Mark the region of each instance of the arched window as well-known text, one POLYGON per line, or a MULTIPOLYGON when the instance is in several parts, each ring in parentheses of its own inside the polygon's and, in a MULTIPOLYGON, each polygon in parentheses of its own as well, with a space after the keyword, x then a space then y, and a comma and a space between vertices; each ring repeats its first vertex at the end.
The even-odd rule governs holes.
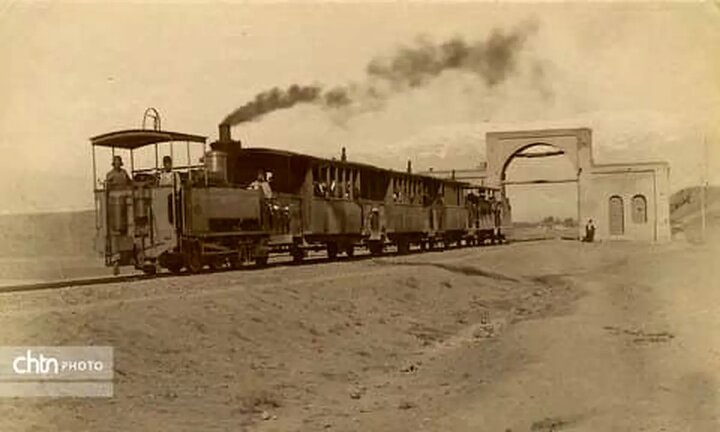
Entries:
POLYGON ((616 195, 609 198, 609 231, 610 235, 624 235, 624 208, 623 199, 619 196, 616 195))
POLYGON ((642 195, 638 194, 632 198, 632 219, 633 223, 643 224, 647 222, 647 202, 646 198, 642 195))

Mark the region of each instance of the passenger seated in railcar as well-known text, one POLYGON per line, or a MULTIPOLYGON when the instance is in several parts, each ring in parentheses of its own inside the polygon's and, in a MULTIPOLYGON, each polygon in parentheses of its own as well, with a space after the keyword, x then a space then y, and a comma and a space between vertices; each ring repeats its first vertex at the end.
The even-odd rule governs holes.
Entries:
POLYGON ((480 200, 480 196, 475 194, 474 191, 469 191, 466 197, 466 201, 471 204, 473 205, 477 205, 478 204, 480 200))
POLYGON ((324 181, 315 181, 313 184, 314 195, 317 197, 327 197, 327 186, 324 181))

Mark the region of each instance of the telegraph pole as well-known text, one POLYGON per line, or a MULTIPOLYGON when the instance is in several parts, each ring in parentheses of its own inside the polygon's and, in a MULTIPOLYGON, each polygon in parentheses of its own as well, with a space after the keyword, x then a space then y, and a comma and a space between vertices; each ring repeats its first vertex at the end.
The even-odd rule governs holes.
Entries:
POLYGON ((703 141, 704 162, 703 167, 702 182, 700 190, 701 223, 701 227, 702 241, 705 242, 706 236, 706 198, 708 182, 708 155, 707 140, 707 136, 705 133, 703 141))

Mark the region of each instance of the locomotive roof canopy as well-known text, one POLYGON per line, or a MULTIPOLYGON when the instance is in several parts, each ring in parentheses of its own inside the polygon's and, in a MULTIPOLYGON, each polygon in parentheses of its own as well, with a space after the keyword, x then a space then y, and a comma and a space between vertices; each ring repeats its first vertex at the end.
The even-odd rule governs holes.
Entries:
POLYGON ((91 144, 94 146, 111 147, 129 150, 133 150, 147 145, 168 142, 190 142, 205 143, 207 138, 202 136, 195 135, 177 132, 140 129, 133 129, 129 130, 117 131, 96 136, 91 138, 91 144))

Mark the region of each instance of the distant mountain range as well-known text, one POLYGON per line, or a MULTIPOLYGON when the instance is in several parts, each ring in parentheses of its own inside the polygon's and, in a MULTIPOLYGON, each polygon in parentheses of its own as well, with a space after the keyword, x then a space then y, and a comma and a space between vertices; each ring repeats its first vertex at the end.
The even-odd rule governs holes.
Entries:
MULTIPOLYGON (((671 215, 671 222, 673 233, 676 235, 681 233, 690 240, 696 240, 700 238, 701 232, 702 217, 701 202, 701 194, 704 188, 698 187, 689 187, 681 190, 673 194, 670 199, 671 215)), ((708 230, 708 234, 714 238, 720 235, 720 186, 709 186, 706 192, 705 205, 706 225, 708 230)))

